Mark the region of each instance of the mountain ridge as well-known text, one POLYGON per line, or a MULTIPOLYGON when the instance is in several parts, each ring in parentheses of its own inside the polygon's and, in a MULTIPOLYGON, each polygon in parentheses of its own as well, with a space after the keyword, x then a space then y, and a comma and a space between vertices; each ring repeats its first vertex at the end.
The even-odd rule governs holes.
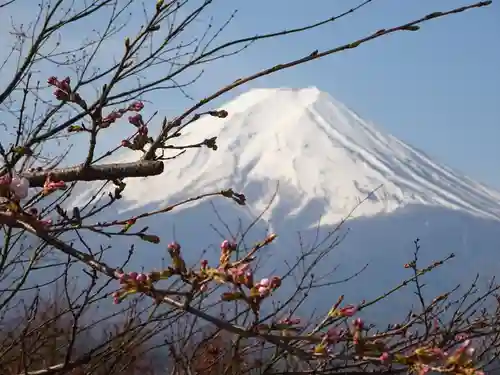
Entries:
MULTIPOLYGON (((323 222, 334 223, 344 218, 364 198, 369 197, 355 212, 353 216, 367 216, 390 212, 409 204, 437 205, 500 220, 500 193, 459 174, 452 169, 434 161, 422 152, 389 134, 385 134, 337 100, 314 87, 300 89, 254 89, 244 93, 222 106, 230 114, 224 119, 205 117, 190 125, 176 143, 183 145, 217 136, 218 151, 214 152, 205 148, 190 150, 181 157, 167 163, 168 167, 162 175, 148 178, 147 185, 142 179, 130 180, 124 196, 134 208, 155 201, 165 203, 221 188, 232 187, 248 195, 251 209, 258 213, 266 208, 279 182, 278 200, 285 194, 294 206, 288 214, 298 214, 312 197, 323 199, 325 203, 323 222)), ((120 159, 134 160, 138 154, 130 152, 120 159)), ((267 218, 272 217, 272 204, 267 218)))

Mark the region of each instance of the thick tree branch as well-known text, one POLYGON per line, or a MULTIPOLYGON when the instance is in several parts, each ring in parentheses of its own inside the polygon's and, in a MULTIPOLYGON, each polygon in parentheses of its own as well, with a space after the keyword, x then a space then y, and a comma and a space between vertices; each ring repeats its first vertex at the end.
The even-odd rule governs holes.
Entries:
POLYGON ((54 180, 65 181, 63 182, 85 181, 112 180, 122 178, 128 178, 154 176, 163 173, 164 169, 164 165, 162 161, 139 161, 141 162, 107 164, 85 167, 81 166, 77 166, 66 168, 23 173, 22 176, 28 179, 31 187, 42 187, 48 174, 52 175, 54 180))

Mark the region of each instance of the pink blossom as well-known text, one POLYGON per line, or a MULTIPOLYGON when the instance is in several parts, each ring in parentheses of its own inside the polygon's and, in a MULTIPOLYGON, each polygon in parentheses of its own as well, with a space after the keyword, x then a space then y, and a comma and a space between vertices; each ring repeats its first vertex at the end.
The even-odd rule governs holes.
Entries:
POLYGON ((140 283, 146 282, 148 278, 147 275, 140 273, 136 276, 135 280, 140 283))
POLYGON ((267 278, 263 278, 263 280, 262 278, 258 284, 259 286, 264 287, 268 287, 270 284, 270 280, 267 278))
POLYGON ((130 279, 135 280, 136 280, 136 279, 138 275, 138 273, 136 272, 130 272, 128 275, 130 279))
POLYGON ((26 178, 22 177, 14 176, 11 181, 10 184, 9 188, 16 197, 21 200, 22 199, 26 198, 28 195, 29 186, 29 182, 26 178))

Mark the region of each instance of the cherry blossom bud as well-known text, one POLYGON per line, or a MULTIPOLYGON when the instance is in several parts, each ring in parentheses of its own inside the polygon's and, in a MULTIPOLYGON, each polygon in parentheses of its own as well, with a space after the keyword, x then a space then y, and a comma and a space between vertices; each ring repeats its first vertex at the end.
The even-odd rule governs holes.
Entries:
POLYGON ((346 317, 352 317, 357 311, 357 307, 353 305, 348 305, 344 307, 340 309, 339 308, 338 314, 339 312, 339 316, 346 317))
POLYGON ((379 359, 383 364, 387 364, 390 363, 390 358, 389 353, 385 352, 384 352, 380 355, 379 359))
POLYGON ((140 113, 137 113, 137 114, 133 116, 129 116, 128 119, 129 123, 137 127, 139 127, 143 125, 143 121, 142 116, 140 113))
POLYGON ((48 78, 47 83, 52 86, 58 86, 59 82, 57 78, 54 76, 52 76, 48 78))
POLYGON ((364 324, 364 323, 361 318, 358 318, 353 321, 353 323, 354 327, 361 330, 362 328, 363 330, 364 324))
POLYGON ((139 112, 140 111, 144 108, 144 106, 143 102, 139 101, 137 101, 129 105, 128 109, 131 111, 139 112))
POLYGON ((176 252, 179 252, 181 248, 180 244, 177 243, 177 242, 173 242, 168 245, 168 249, 176 252))

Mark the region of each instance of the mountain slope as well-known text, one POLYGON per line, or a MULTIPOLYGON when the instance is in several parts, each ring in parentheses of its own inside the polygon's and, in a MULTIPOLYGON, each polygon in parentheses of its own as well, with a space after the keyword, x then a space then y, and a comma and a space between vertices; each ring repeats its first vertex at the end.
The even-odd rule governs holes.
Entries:
MULTIPOLYGON (((192 124, 178 141, 179 145, 194 143, 217 135, 218 151, 214 152, 205 148, 190 150, 181 157, 167 163, 166 172, 160 176, 149 178, 147 185, 140 179, 129 182, 124 196, 134 208, 153 202, 170 202, 187 196, 222 188, 232 187, 247 194, 252 212, 259 213, 268 203, 279 182, 278 198, 264 218, 273 218, 273 210, 280 201, 287 200, 288 216, 301 212, 313 198, 323 200, 322 223, 334 223, 346 216, 362 198, 369 197, 354 213, 355 217, 386 213, 409 204, 419 204, 449 208, 468 212, 481 217, 500 219, 500 194, 432 161, 429 157, 392 136, 383 133, 327 94, 315 88, 302 89, 257 89, 249 91, 223 106, 230 114, 224 119, 205 117, 192 124)), ((138 157, 136 153, 130 153, 121 159, 132 160, 138 157)))
MULTIPOLYGON (((454 252, 456 260, 425 277, 427 297, 432 298, 461 284, 465 289, 479 271, 485 284, 500 268, 499 246, 500 194, 434 162, 430 158, 393 137, 381 132, 325 93, 311 88, 298 90, 278 89, 252 90, 223 106, 230 114, 226 119, 204 118, 192 124, 177 142, 181 146, 217 136, 219 149, 215 152, 205 148, 190 150, 180 157, 167 162, 164 175, 127 181, 124 199, 90 220, 91 222, 127 218, 200 193, 231 187, 249 197, 245 208, 223 199, 199 201, 182 209, 141 220, 140 227, 147 226, 149 233, 161 235, 163 244, 174 239, 182 243, 187 263, 197 264, 202 256, 212 264, 218 260, 218 248, 221 240, 236 234, 242 248, 262 239, 270 226, 280 237, 263 251, 257 274, 264 277, 274 274, 284 275, 290 265, 307 252, 292 278, 311 266, 323 287, 310 294, 311 299, 304 307, 306 316, 313 307, 326 313, 339 295, 346 294, 346 301, 355 303, 377 297, 410 276, 403 265, 412 260, 415 238, 421 238, 420 266, 424 267, 454 252), (335 224, 347 215, 357 203, 380 185, 379 189, 355 211, 353 218, 337 231, 335 224), (256 218, 269 202, 279 181, 277 199, 262 218, 256 218), (368 268, 354 278, 350 278, 367 264, 368 268), (241 236, 250 225, 252 230, 241 236), (339 281, 350 279, 347 285, 339 281)), ((165 247, 139 242, 133 237, 123 236, 109 238, 92 234, 85 237, 89 247, 112 246, 102 259, 114 266, 125 262, 132 242, 137 250, 127 269, 153 269, 164 263, 165 247)), ((384 321, 396 314, 405 314, 415 301, 408 288, 370 311, 370 320, 384 321)), ((80 206, 96 191, 90 187, 71 204, 80 206)), ((282 293, 293 293, 294 282, 286 281, 282 293)), ((128 152, 120 161, 137 160, 137 154, 128 152)), ((72 233, 68 239, 78 241, 72 233)))

